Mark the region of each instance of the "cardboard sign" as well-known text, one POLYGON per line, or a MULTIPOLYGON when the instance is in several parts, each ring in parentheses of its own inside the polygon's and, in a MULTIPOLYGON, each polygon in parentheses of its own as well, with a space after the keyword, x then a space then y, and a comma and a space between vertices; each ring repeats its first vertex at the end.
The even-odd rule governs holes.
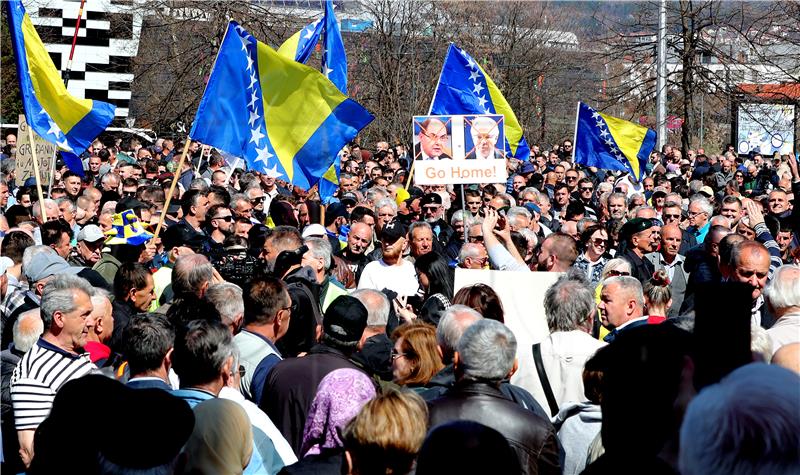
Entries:
POLYGON ((544 307, 544 297, 547 290, 563 274, 555 272, 530 272, 483 270, 471 270, 456 268, 454 287, 456 292, 464 287, 480 283, 490 286, 498 295, 503 305, 505 325, 514 333, 517 341, 517 358, 520 368, 511 379, 512 383, 520 386, 531 392, 544 408, 548 406, 539 382, 532 356, 532 345, 543 341, 550 333, 548 327, 544 307))
MULTIPOLYGON (((28 125, 24 115, 20 115, 18 132, 16 156, 16 183, 23 183, 29 178, 34 176, 32 145, 29 140, 28 125)), ((38 159, 41 182, 42 187, 47 187, 50 181, 50 176, 56 145, 43 139, 33 130, 34 145, 37 159, 38 159)))
POLYGON ((504 115, 452 115, 450 116, 415 116, 412 121, 414 150, 414 180, 417 185, 491 183, 504 183, 507 179, 506 161, 503 146, 505 142, 504 129, 504 115))

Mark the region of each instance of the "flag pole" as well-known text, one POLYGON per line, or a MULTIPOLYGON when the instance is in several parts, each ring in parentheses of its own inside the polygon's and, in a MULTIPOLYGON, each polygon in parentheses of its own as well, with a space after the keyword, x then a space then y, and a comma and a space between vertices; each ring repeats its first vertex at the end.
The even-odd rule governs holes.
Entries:
POLYGON ((40 210, 42 218, 42 223, 47 223, 47 215, 43 195, 38 160, 36 154, 36 146, 33 134, 33 130, 29 122, 26 119, 26 125, 28 133, 32 156, 34 173, 38 198, 39 200, 40 210))
MULTIPOLYGON (((81 1, 75 27, 69 56, 66 68, 62 75, 65 87, 67 87, 69 82, 72 62, 79 32, 85 4, 85 0, 81 0, 81 1)), ((55 175, 56 163, 56 156, 58 148, 57 145, 54 149, 51 161, 51 168, 48 186, 48 197, 51 193, 55 175)))
MULTIPOLYGON (((194 171, 199 174, 202 164, 205 153, 204 154, 201 148, 201 153, 196 170, 194 171)), ((211 151, 211 147, 209 145, 208 157, 210 158, 211 151)))
POLYGON ((182 168, 191 142, 191 138, 187 136, 185 145, 180 157, 179 162, 166 198, 165 203, 154 234, 157 238, 159 234, 164 222, 166 214, 173 196, 178 179, 182 172, 182 168))
POLYGON ((413 176, 416 159, 412 159, 412 163, 410 169, 406 184, 406 190, 408 190, 410 186, 413 176))

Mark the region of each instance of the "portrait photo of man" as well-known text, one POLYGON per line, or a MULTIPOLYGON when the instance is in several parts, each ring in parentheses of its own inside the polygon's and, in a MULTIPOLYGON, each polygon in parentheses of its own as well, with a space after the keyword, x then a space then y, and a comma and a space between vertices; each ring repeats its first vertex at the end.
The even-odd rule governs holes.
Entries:
POLYGON ((415 160, 439 160, 452 158, 452 150, 451 139, 448 127, 449 125, 449 119, 434 117, 429 117, 421 121, 416 120, 414 124, 415 128, 414 153, 415 160))
POLYGON ((499 159, 504 158, 504 154, 503 150, 497 147, 498 141, 502 144, 504 141, 501 136, 501 128, 498 120, 490 116, 475 116, 474 118, 465 120, 465 127, 469 128, 469 132, 468 136, 472 138, 472 148, 466 155, 465 159, 499 159))

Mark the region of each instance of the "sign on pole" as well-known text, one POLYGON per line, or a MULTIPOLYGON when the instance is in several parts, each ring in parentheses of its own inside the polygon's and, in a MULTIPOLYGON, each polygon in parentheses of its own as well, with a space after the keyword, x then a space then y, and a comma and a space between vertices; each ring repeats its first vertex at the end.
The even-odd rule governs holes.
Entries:
POLYGON ((50 177, 55 149, 56 145, 41 138, 35 131, 33 132, 34 144, 30 143, 28 131, 28 126, 25 115, 19 115, 19 122, 16 157, 16 177, 17 183, 23 183, 29 178, 34 176, 33 159, 32 147, 35 147, 36 156, 39 161, 39 168, 41 175, 41 183, 45 188, 50 181, 50 177))
POLYGON ((495 183, 505 183, 507 179, 505 152, 502 145, 505 141, 503 115, 450 115, 448 116, 415 116, 412 121, 414 150, 414 180, 417 185, 495 183))
POLYGON ((739 154, 747 154, 752 151, 762 154, 771 155, 775 152, 783 154, 794 154, 795 106, 784 104, 771 104, 747 103, 739 105, 737 127, 737 150, 739 154))

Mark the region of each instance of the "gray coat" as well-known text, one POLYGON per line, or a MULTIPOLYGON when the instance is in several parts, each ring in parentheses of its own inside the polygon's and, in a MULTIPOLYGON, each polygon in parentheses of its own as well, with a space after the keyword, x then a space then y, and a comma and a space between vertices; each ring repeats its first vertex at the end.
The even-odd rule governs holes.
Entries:
MULTIPOLYGON (((689 277, 689 273, 684 268, 685 257, 679 254, 675 257, 679 262, 675 267, 674 274, 671 280, 670 288, 672 295, 672 305, 668 313, 667 318, 674 318, 679 316, 679 311, 683 302, 689 277)), ((645 254, 644 258, 653 264, 655 272, 666 267, 663 260, 663 256, 657 252, 645 254)))

